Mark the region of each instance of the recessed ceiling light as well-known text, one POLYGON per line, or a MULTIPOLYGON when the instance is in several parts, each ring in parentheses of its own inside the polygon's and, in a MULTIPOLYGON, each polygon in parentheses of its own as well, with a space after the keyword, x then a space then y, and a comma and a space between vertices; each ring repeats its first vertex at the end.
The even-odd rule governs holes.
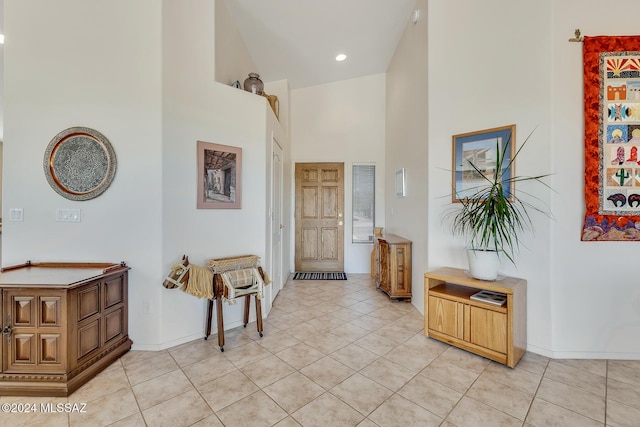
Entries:
POLYGON ((339 54, 338 54, 335 59, 340 62, 345 60, 347 58, 346 54, 341 54, 343 53, 339 54))

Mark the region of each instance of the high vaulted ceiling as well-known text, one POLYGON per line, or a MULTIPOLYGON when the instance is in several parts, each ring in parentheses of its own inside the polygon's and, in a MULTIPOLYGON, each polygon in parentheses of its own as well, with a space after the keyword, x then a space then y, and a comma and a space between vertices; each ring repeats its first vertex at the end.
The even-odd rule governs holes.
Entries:
POLYGON ((406 25, 412 19, 416 0, 224 0, 234 19, 262 79, 266 81, 288 80, 290 88, 294 89, 385 72, 406 25), (342 62, 336 62, 335 56, 344 52, 348 58, 342 62))
MULTIPOLYGON (((235 21, 262 79, 266 81, 288 80, 290 88, 299 88, 385 72, 406 25, 412 17, 416 0, 224 0, 235 21), (349 55, 345 61, 339 63, 334 59, 339 52, 349 55)), ((0 84, 0 144, 3 138, 3 92, 0 84)), ((0 44, 0 78, 3 66, 3 46, 0 44)), ((2 18, 4 0, 0 0, 0 18, 2 18)), ((2 19, 0 19, 0 33, 2 30, 2 19)))

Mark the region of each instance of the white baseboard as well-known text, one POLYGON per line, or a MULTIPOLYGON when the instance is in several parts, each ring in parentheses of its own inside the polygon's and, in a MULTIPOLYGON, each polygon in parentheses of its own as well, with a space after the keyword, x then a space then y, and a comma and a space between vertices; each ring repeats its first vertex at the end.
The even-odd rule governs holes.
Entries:
MULTIPOLYGON (((201 332, 193 334, 163 343, 159 344, 136 344, 135 340, 132 346, 132 350, 141 351, 159 351, 168 349, 185 343, 199 339, 204 339, 205 331, 204 326, 201 332)), ((244 325, 242 319, 237 321, 228 323, 225 322, 225 331, 244 325)), ((212 324, 212 336, 217 333, 217 327, 214 317, 212 324)), ((249 323, 255 322, 256 318, 255 314, 249 317, 249 323)))
POLYGON ((540 355, 554 359, 595 359, 622 360, 640 360, 640 353, 603 352, 568 351, 553 351, 531 345, 528 345, 526 350, 540 355))

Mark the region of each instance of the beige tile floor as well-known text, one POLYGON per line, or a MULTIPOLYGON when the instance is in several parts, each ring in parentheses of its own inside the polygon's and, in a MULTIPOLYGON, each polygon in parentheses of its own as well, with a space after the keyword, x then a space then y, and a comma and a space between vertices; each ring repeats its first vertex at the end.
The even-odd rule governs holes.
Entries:
POLYGON ((640 426, 640 361, 590 360, 553 360, 531 353, 526 354, 514 370, 427 338, 423 334, 423 317, 411 304, 391 301, 377 290, 368 275, 350 275, 348 281, 289 281, 274 303, 274 307, 266 320, 264 338, 259 337, 253 324, 226 332, 225 353, 219 351, 215 335, 207 341, 198 340, 159 352, 131 351, 68 398, 36 398, 0 397, 0 402, 41 403, 86 403, 85 413, 0 413, 0 426, 299 426, 580 426, 640 426))

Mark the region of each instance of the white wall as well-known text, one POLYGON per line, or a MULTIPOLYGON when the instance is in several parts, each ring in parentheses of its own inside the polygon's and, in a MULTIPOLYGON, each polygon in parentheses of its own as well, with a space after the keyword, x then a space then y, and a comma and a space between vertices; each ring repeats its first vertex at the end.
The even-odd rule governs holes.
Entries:
MULTIPOLYGON (((265 214, 267 195, 265 188, 267 145, 266 129, 267 105, 265 98, 215 82, 213 78, 214 28, 214 5, 208 0, 191 1, 189 9, 172 0, 164 0, 163 5, 163 217, 163 273, 168 272, 170 266, 184 254, 189 255, 190 262, 203 266, 212 258, 246 254, 259 255, 265 263, 265 254, 267 218, 265 214), (197 140, 242 148, 242 209, 196 209, 197 170, 196 157, 197 140)), ((162 346, 167 346, 201 336, 204 329, 205 300, 198 300, 177 290, 167 290, 162 287, 162 346)), ((223 304, 225 328, 240 325, 243 303, 232 306, 223 304)), ((217 327, 214 315, 213 330, 217 327)))
MULTIPOLYGON (((2 212, 2 154, 3 145, 2 143, 3 139, 4 117, 4 86, 3 82, 0 82, 0 222, 2 218, 1 214, 2 212)), ((0 34, 4 34, 4 0, 0 0, 0 34)), ((4 45, 0 45, 0 69, 4 69, 4 45)), ((0 261, 2 254, 2 229, 0 224, 0 261)))
MULTIPOLYGON (((3 148, 3 144, 4 143, 0 142, 0 213, 1 215, 2 209, 2 168, 3 148)), ((2 217, 0 216, 0 226, 2 217)), ((1 226, 0 228, 0 237, 1 237, 1 226)), ((1 242, 1 238, 0 238, 0 242, 1 242)))
MULTIPOLYGON (((266 118, 267 122, 266 133, 266 156, 265 203, 265 219, 267 223, 265 230, 266 252, 264 265, 274 282, 273 289, 268 289, 268 295, 273 299, 286 281, 293 268, 290 261, 292 251, 289 242, 293 233, 291 219, 288 213, 292 211, 292 198, 290 197, 292 184, 291 179, 291 145, 289 135, 283 126, 282 119, 278 121, 270 106, 267 106, 266 118), (281 168, 282 192, 280 196, 282 221, 280 230, 281 236, 280 283, 274 283, 277 280, 274 263, 278 262, 278 257, 272 258, 272 248, 273 244, 272 237, 274 231, 271 226, 280 226, 271 222, 271 216, 276 207, 272 206, 273 200, 274 183, 272 179, 274 174, 274 165, 273 160, 275 144, 279 145, 282 150, 281 168)), ((282 88, 281 94, 284 99, 288 99, 288 88, 282 88)), ((288 117, 288 109, 281 108, 281 114, 288 117)), ((286 102, 281 105, 288 106, 286 102)))
MULTIPOLYGON (((4 140, 3 139, 4 117, 4 85, 0 81, 0 141, 4 140)), ((4 0, 0 0, 0 34, 5 34, 4 29, 4 0)), ((0 69, 3 69, 4 65, 4 44, 0 44, 0 69)))
MULTIPOLYGON (((384 225, 385 183, 384 147, 385 119, 384 112, 385 80, 384 73, 370 76, 311 87, 291 90, 291 128, 292 162, 343 162, 345 169, 345 268, 347 273, 370 273, 370 260, 371 244, 351 244, 352 168, 353 163, 370 162, 376 164, 376 225, 384 225)), ((292 232, 291 247, 293 243, 294 233, 292 232)), ((291 173, 293 183, 294 169, 291 173)))
MULTIPOLYGON (((6 120, 4 150, 4 209, 24 208, 24 222, 4 222, 2 265, 32 261, 127 261, 131 267, 129 279, 129 332, 136 349, 159 349, 202 336, 204 329, 205 301, 160 286, 170 266, 186 252, 194 264, 205 264, 210 258, 251 253, 265 257, 267 141, 267 100, 214 81, 215 5, 207 0, 193 0, 187 9, 174 0, 133 2, 118 0, 106 3, 96 0, 24 1, 10 0, 5 3, 6 31, 11 43, 5 44, 6 120), (79 125, 95 128, 109 138, 118 158, 118 169, 113 184, 102 196, 89 201, 75 202, 62 198, 49 187, 42 169, 44 150, 51 139, 62 129, 79 125), (200 140, 243 148, 242 209, 226 210, 196 209, 196 143, 200 140), (81 208, 81 223, 56 223, 54 210, 67 207, 81 208)), ((231 307, 225 305, 225 327, 240 325, 242 304, 231 307)))
POLYGON ((288 80, 277 80, 279 81, 268 82, 264 82, 265 86, 265 93, 272 95, 276 95, 278 98, 278 103, 279 107, 277 109, 279 112, 278 121, 283 131, 288 135, 290 132, 290 92, 288 80))
POLYGON ((228 85, 238 81, 242 87, 244 80, 248 77, 248 73, 257 71, 257 68, 251 57, 224 0, 215 0, 215 40, 216 40, 213 58, 215 58, 215 81, 228 85))
MULTIPOLYGON (((552 2, 554 42, 550 53, 552 61, 552 84, 550 88, 554 100, 553 111, 553 168, 557 175, 553 185, 557 192, 553 197, 553 206, 557 221, 552 224, 553 243, 549 257, 552 265, 552 282, 553 344, 554 353, 561 357, 579 357, 583 355, 617 358, 640 358, 640 326, 640 290, 636 271, 638 242, 581 242, 580 238, 584 216, 583 177, 583 127, 582 44, 567 42, 576 28, 580 28, 583 35, 638 35, 637 19, 608 20, 603 18, 612 14, 611 5, 593 0, 565 0, 552 2)), ((615 11, 622 11, 625 17, 640 16, 640 2, 633 0, 623 0, 615 3, 615 11)))
MULTIPOLYGON (((640 335, 640 294, 634 274, 635 256, 634 243, 581 243, 580 237, 584 211, 583 184, 582 45, 567 42, 577 27, 586 35, 638 33, 632 21, 602 19, 612 11, 610 5, 595 1, 574 0, 526 2, 465 0, 456 2, 428 2, 429 24, 429 200, 428 269, 446 265, 466 267, 461 241, 451 237, 441 219, 448 206, 447 199, 438 197, 448 194, 451 162, 451 135, 513 123, 517 124, 517 141, 521 142, 537 126, 528 145, 518 159, 516 168, 519 175, 555 173, 549 181, 555 192, 523 185, 517 191, 531 191, 553 209, 555 221, 534 215, 536 234, 526 234, 516 268, 503 263, 504 273, 528 279, 528 349, 552 357, 595 358, 640 358, 640 341, 632 338, 640 335)), ((624 10, 627 17, 640 13, 640 3, 628 0, 615 5, 617 10, 624 10)))
POLYGON ((7 0, 5 4, 5 104, 3 217, 7 217, 10 208, 24 208, 24 222, 4 222, 2 264, 6 266, 27 261, 91 261, 112 262, 127 261, 131 267, 129 293, 131 304, 129 323, 130 335, 134 342, 159 342, 158 311, 146 317, 141 317, 143 295, 156 303, 159 295, 160 248, 162 243, 161 190, 161 70, 160 33, 161 5, 153 0, 130 1, 64 0, 53 2, 42 0, 25 1, 7 0), (59 132, 71 126, 86 126, 98 130, 109 139, 116 153, 118 164, 114 181, 104 194, 93 200, 78 202, 65 199, 51 189, 43 173, 43 156, 49 141, 59 132), (56 208, 81 208, 81 223, 66 223, 55 221, 56 208))
MULTIPOLYGON (((529 132, 538 126, 527 148, 521 153, 516 165, 518 175, 550 173, 550 151, 552 144, 550 137, 551 105, 550 80, 551 11, 548 1, 515 3, 504 0, 491 0, 482 4, 470 1, 451 3, 429 2, 429 207, 429 268, 444 266, 466 267, 463 239, 453 239, 442 215, 451 208, 450 198, 451 188, 451 135, 516 123, 516 143, 521 143, 529 132)), ((516 261, 518 269, 503 261, 503 273, 528 279, 528 346, 546 353, 552 349, 550 296, 552 260, 549 256, 551 237, 551 222, 544 217, 533 216, 537 235, 525 235, 522 240, 526 247, 516 261)), ((542 201, 549 202, 550 193, 521 185, 516 191, 538 191, 542 201)))
POLYGON ((428 225, 427 221, 428 145, 428 126, 427 31, 427 0, 421 0, 416 3, 416 9, 420 10, 420 17, 417 23, 409 22, 395 51, 386 74, 386 138, 385 161, 386 176, 385 183, 387 196, 385 207, 386 223, 384 233, 397 234, 412 241, 412 302, 421 312, 423 308, 423 275, 426 270, 428 225), (400 168, 405 168, 406 196, 398 198, 395 193, 395 174, 400 168))
MULTIPOLYGON (((171 264, 186 252, 198 265, 212 257, 251 252, 264 256, 266 241, 267 174, 271 134, 286 139, 287 129, 279 129, 267 112, 266 100, 214 82, 215 7, 208 0, 194 0, 187 11, 172 1, 80 0, 5 0, 5 102, 3 218, 11 208, 24 208, 24 222, 4 222, 2 265, 33 261, 127 261, 130 265, 130 334, 137 348, 155 349, 201 335, 205 303, 159 285, 171 264), (118 157, 118 170, 112 186, 98 199, 82 202, 65 200, 50 188, 43 174, 42 159, 47 144, 61 129, 79 125, 96 128, 110 139, 118 157), (195 210, 197 139, 243 147, 243 210, 195 210), (55 208, 81 208, 81 223, 56 223, 55 208), (146 302, 151 312, 142 313, 146 302)), ((582 45, 566 42, 577 26, 587 35, 637 33, 634 20, 605 20, 611 6, 595 0, 546 0, 530 2, 460 0, 456 2, 429 2, 426 9, 428 73, 423 76, 409 68, 420 66, 421 27, 409 25, 386 79, 379 75, 291 91, 291 162, 324 161, 345 163, 345 216, 350 217, 351 196, 350 167, 353 162, 376 162, 377 170, 376 224, 414 240, 414 294, 420 291, 422 271, 444 265, 466 267, 461 240, 452 238, 440 219, 448 207, 451 159, 451 135, 515 122, 518 142, 538 126, 516 167, 519 174, 556 173, 550 182, 555 192, 527 188, 552 206, 556 220, 535 215, 536 235, 526 235, 517 268, 505 263, 503 272, 528 279, 528 349, 555 357, 583 357, 640 358, 640 293, 635 276, 635 242, 579 242, 583 218, 582 45), (385 225, 385 187, 391 189, 396 167, 408 169, 408 198, 389 198, 385 225), (428 105, 408 96, 395 99, 396 94, 408 92, 404 75, 427 78, 428 88, 420 87, 428 105), (422 140, 421 118, 428 122, 427 138, 422 140), (385 155, 385 128, 389 138, 385 155)), ((351 245, 347 221, 345 253, 347 272, 369 272, 370 245, 351 245)), ((637 0, 620 0, 615 6, 629 17, 640 13, 637 0)), ((293 168, 285 166, 286 191, 292 195, 293 168)), ((226 313, 229 326, 240 320, 239 305, 226 313)), ((413 302, 421 309, 419 296, 413 302)))

